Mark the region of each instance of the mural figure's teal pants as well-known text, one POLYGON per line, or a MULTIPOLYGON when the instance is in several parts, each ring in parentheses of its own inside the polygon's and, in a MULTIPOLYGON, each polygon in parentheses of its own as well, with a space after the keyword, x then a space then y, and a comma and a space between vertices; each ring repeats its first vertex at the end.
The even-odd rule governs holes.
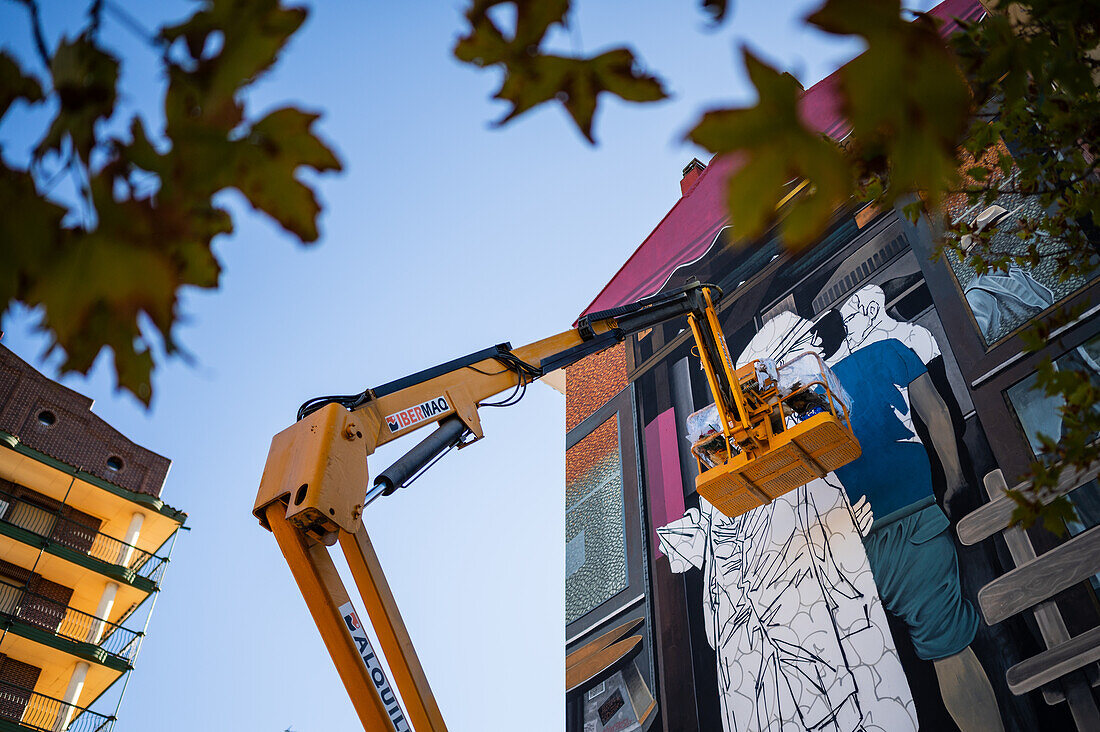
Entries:
POLYGON ((973 605, 962 596, 957 556, 953 542, 947 533, 951 523, 933 499, 926 499, 875 521, 871 531, 864 539, 870 566, 885 608, 907 624, 917 656, 925 660, 936 660, 957 654, 971 643, 976 633, 979 617, 973 605))

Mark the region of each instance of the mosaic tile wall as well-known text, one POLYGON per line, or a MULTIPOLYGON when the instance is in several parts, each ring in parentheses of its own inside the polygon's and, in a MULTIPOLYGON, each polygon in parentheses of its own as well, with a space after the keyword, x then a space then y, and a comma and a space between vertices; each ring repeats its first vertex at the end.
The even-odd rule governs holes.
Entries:
POLYGON ((627 587, 624 496, 617 417, 614 415, 566 452, 566 625, 602 604, 627 587))
POLYGON ((593 413, 627 386, 626 352, 625 343, 620 343, 605 351, 591 355, 567 368, 566 389, 566 431, 571 430, 585 418, 593 413))

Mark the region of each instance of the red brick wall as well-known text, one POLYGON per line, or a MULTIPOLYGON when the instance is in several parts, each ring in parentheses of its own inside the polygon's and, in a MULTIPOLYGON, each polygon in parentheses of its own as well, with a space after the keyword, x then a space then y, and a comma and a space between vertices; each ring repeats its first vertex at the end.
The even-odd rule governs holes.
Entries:
POLYGON ((20 720, 30 698, 30 694, 37 682, 41 669, 0 654, 0 717, 13 720, 20 720))
POLYGON ((0 560, 0 571, 6 582, 22 582, 27 590, 42 597, 27 595, 20 604, 18 616, 21 620, 53 632, 57 629, 65 615, 73 590, 60 584, 47 580, 25 568, 0 560))
MULTIPOLYGON (((979 186, 983 184, 966 175, 966 171, 977 164, 992 169, 988 181, 995 182, 1000 181, 1004 176, 997 167, 997 162, 1001 155, 1010 155, 1009 150, 1003 141, 999 140, 996 144, 991 147, 981 159, 976 161, 967 151, 960 149, 958 153, 961 164, 959 171, 962 186, 979 186)), ((971 207, 965 194, 953 194, 945 197, 942 206, 944 212, 953 219, 971 207)))
POLYGON ((45 377, 0 344, 0 429, 16 436, 26 445, 74 467, 79 468, 121 487, 134 491, 159 496, 170 464, 169 460, 134 443, 91 412, 92 400, 45 377), (107 462, 112 456, 122 460, 122 468, 118 471, 109 469, 107 462), (38 418, 44 411, 54 415, 54 423, 46 426, 38 418))
POLYGON ((566 486, 571 486, 576 481, 586 475, 595 465, 609 456, 618 454, 619 444, 617 422, 613 416, 567 450, 566 455, 566 486))

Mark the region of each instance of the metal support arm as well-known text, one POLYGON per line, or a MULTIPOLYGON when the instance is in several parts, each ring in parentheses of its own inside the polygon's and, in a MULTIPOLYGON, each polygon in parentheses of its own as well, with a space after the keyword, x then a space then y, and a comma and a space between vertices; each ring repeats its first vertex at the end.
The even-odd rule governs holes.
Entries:
MULTIPOLYGON (((629 335, 678 316, 693 314, 693 329, 717 328, 710 292, 721 295, 716 286, 693 283, 677 291, 594 315, 576 328, 513 350, 506 343, 349 397, 326 397, 303 404, 299 421, 274 436, 253 512, 275 537, 366 730, 406 731, 441 732, 446 728, 360 518, 368 501, 392 492, 451 446, 467 444, 483 436, 477 408, 489 398, 614 344, 629 335), (408 712, 401 709, 326 549, 339 542, 408 712), (377 477, 368 492, 367 458, 377 447, 433 423, 440 423, 435 431, 377 477)), ((712 355, 708 377, 729 380, 728 354, 712 355), (725 355, 726 369, 717 368, 725 355)), ((720 334, 698 343, 701 351, 716 349, 724 342, 720 334)))

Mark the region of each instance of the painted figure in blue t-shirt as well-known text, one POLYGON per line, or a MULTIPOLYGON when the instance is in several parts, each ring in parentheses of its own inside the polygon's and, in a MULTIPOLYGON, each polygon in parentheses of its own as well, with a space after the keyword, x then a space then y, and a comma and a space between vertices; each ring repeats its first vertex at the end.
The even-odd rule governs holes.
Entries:
POLYGON ((882 289, 873 285, 857 291, 841 309, 845 332, 843 348, 825 347, 828 362, 853 399, 851 417, 853 430, 862 448, 862 457, 835 471, 853 505, 869 505, 874 518, 863 539, 869 563, 885 607, 907 625, 917 656, 933 662, 946 708, 963 731, 1004 729, 990 682, 970 646, 977 630, 978 616, 972 604, 962 596, 957 555, 948 531, 951 524, 934 497, 930 459, 913 426, 913 413, 921 416, 947 479, 945 504, 966 487, 949 410, 932 382, 924 363, 904 341, 885 336, 894 322, 885 312, 882 289))
POLYGON ((897 340, 889 339, 876 342, 859 349, 836 364, 833 369, 842 384, 848 385, 853 398, 852 425, 862 449, 862 458, 837 469, 836 474, 849 489, 849 495, 854 503, 860 496, 852 492, 865 495, 873 508, 877 522, 887 521, 892 514, 918 503, 927 504, 933 497, 929 456, 912 427, 908 394, 911 384, 928 373, 913 351, 897 340))

